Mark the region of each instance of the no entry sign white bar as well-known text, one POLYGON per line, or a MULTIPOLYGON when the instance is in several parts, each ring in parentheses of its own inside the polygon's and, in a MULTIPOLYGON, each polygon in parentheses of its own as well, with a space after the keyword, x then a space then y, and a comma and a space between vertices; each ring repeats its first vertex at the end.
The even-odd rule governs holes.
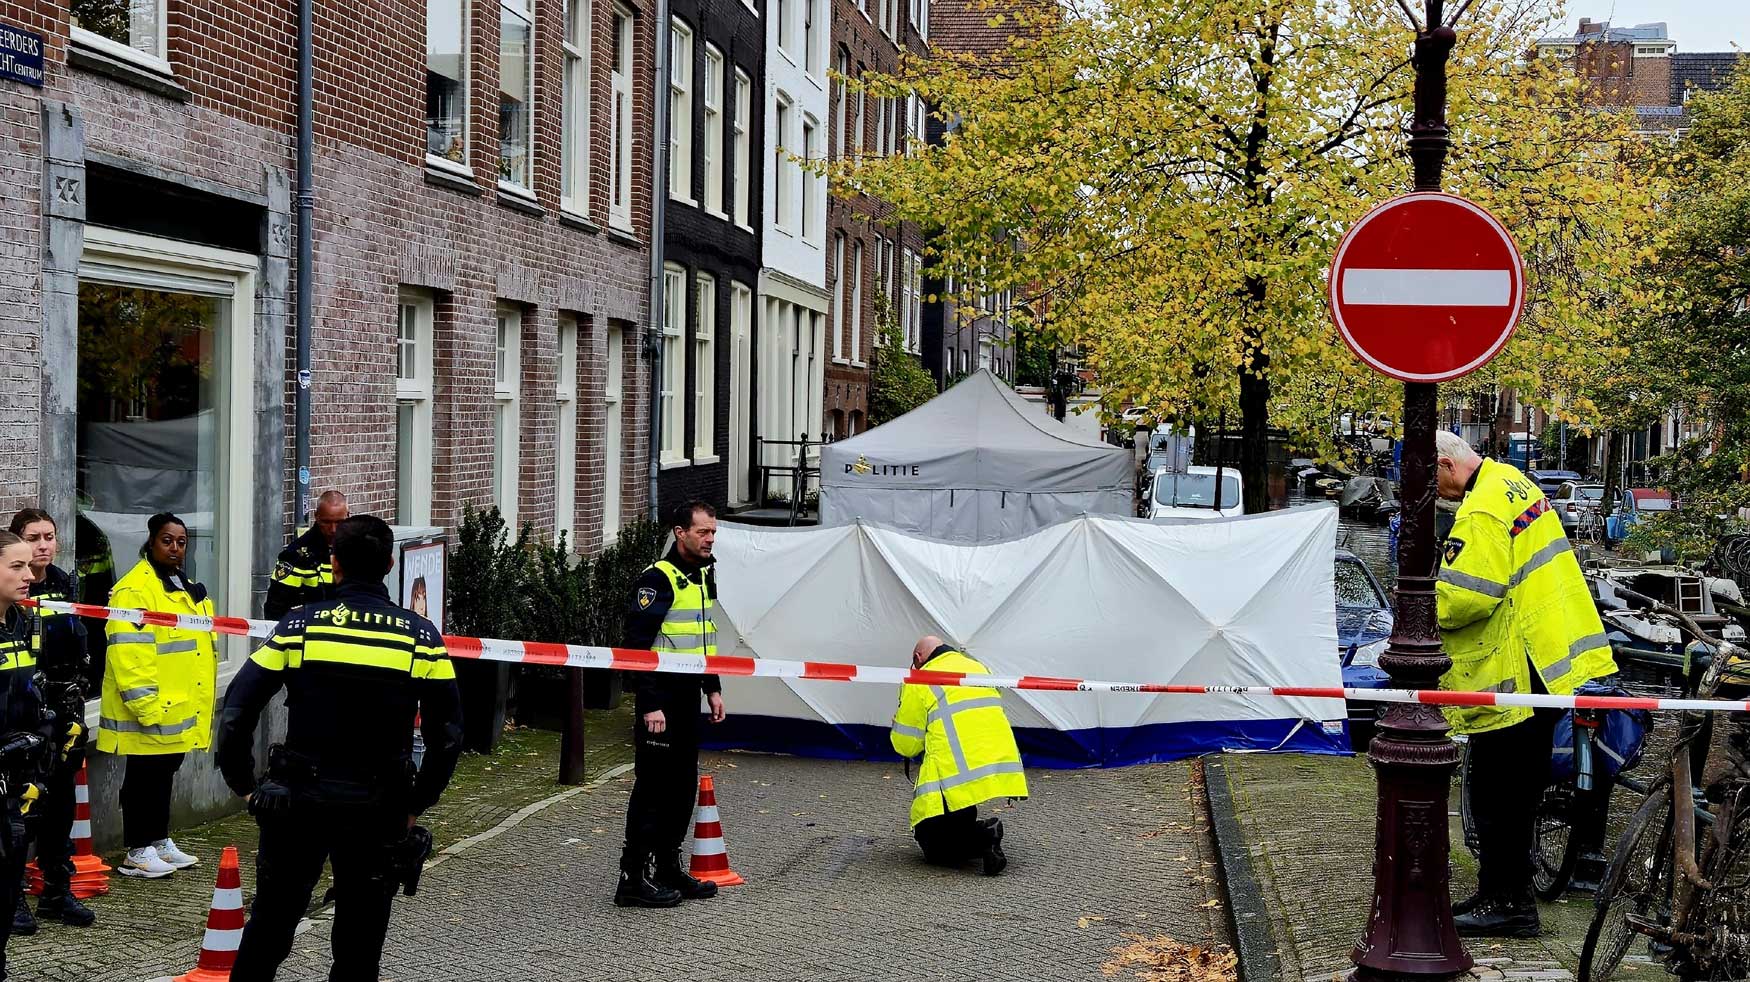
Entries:
POLYGON ((1510 271, 1504 270, 1353 268, 1342 272, 1342 303, 1365 306, 1403 306, 1506 307, 1513 302, 1513 283, 1510 271))

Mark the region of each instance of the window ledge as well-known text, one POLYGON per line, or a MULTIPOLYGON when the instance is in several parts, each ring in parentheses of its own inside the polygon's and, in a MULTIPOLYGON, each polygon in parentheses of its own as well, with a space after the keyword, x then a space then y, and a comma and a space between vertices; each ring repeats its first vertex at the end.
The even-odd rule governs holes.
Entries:
POLYGON ((835 357, 831 359, 832 364, 836 365, 847 366, 851 364, 849 359, 842 357, 835 357))
POLYGON ((662 471, 667 471, 680 469, 690 467, 693 465, 691 460, 683 458, 679 459, 669 459, 661 461, 658 468, 662 471))
POLYGON ((735 222, 734 224, 736 228, 750 235, 756 234, 754 229, 751 225, 741 222, 735 222))
POLYGON ((193 98, 190 90, 178 83, 172 74, 155 70, 115 56, 83 43, 76 37, 69 42, 68 59, 69 65, 104 76, 176 101, 187 102, 193 98))
POLYGON ((546 215, 546 211, 530 193, 518 187, 500 182, 497 193, 499 203, 514 210, 538 217, 546 215))
POLYGON ((713 454, 708 456, 697 456, 693 458, 692 463, 695 466, 705 466, 717 464, 721 462, 721 457, 713 454))
POLYGON ((641 238, 629 230, 615 226, 611 226, 605 231, 608 239, 623 245, 635 248, 641 248, 645 245, 641 238))
POLYGON ((856 359, 852 359, 849 364, 854 368, 868 368, 867 363, 861 360, 856 359))
POLYGON ((561 224, 591 234, 598 234, 603 231, 601 227, 582 215, 562 208, 557 215, 561 224))
POLYGON ((707 207, 705 210, 709 215, 722 221, 729 222, 731 219, 727 212, 718 209, 714 209, 707 207))
POLYGON ((427 184, 445 188, 474 196, 482 196, 485 192, 466 170, 446 166, 440 167, 428 158, 425 169, 425 180, 427 184))

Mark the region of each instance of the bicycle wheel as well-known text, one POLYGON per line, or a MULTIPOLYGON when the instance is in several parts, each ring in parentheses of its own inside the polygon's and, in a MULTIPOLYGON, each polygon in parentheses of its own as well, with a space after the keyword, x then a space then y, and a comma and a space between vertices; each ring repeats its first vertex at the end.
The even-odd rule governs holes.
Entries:
POLYGON ((1579 982, 1604 982, 1612 977, 1638 935, 1627 921, 1630 915, 1645 917, 1651 912, 1665 915, 1671 881, 1671 794, 1668 780, 1657 784, 1628 823, 1597 894, 1596 909, 1581 951, 1579 982))
POLYGON ((1532 885, 1539 900, 1552 901, 1562 896, 1568 888, 1580 849, 1572 829, 1570 814, 1575 798, 1572 786, 1565 782, 1547 788, 1536 811, 1532 885))
POLYGON ((1750 822, 1742 809, 1750 805, 1750 791, 1740 786, 1735 788, 1730 829, 1723 840, 1717 839, 1703 874, 1714 886, 1698 895, 1687 928, 1704 940, 1687 951, 1681 972, 1682 978, 1713 982, 1744 979, 1750 975, 1750 822))

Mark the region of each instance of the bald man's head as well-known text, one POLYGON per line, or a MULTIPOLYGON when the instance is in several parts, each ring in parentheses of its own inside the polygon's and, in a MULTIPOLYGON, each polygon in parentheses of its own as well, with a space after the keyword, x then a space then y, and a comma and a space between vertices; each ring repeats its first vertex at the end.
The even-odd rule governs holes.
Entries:
POLYGON ((328 490, 319 497, 315 512, 313 524, 322 534, 327 542, 332 546, 336 529, 340 523, 350 517, 350 510, 345 495, 336 490, 328 490))
POLYGON ((930 634, 920 639, 914 647, 912 659, 914 667, 919 667, 926 662, 937 649, 946 643, 941 638, 930 634))

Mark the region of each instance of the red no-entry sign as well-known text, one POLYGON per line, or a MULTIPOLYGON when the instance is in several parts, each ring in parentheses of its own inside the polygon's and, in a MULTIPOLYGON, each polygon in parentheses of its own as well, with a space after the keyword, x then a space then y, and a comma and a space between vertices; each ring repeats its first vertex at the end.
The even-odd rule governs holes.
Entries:
POLYGON ((1510 337, 1524 304, 1523 260, 1505 227, 1481 207, 1453 195, 1423 191, 1387 201, 1363 217, 1343 238, 1333 260, 1328 284, 1331 313, 1341 335, 1357 356, 1380 373, 1407 382, 1440 382, 1467 375, 1495 356, 1510 337))

